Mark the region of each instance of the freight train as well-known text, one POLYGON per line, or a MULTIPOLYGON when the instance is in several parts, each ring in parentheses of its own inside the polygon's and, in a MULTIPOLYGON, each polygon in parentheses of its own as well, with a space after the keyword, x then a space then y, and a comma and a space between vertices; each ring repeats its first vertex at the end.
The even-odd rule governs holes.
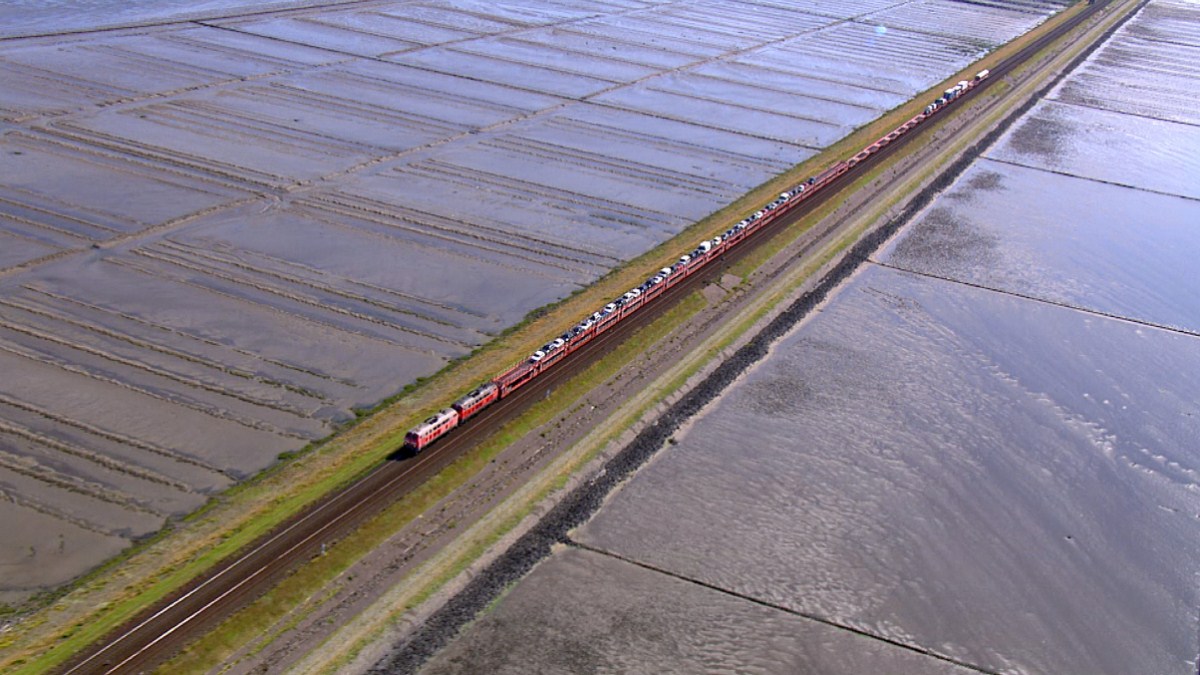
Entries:
POLYGON ((920 113, 851 157, 796 185, 718 236, 701 242, 670 265, 664 267, 640 285, 631 289, 583 319, 569 330, 547 343, 522 362, 473 390, 408 432, 405 437, 404 449, 418 453, 488 406, 527 384, 570 354, 610 329, 684 279, 696 273, 761 228, 785 214, 855 166, 939 112, 989 76, 989 70, 982 70, 970 81, 964 80, 949 88, 920 113))

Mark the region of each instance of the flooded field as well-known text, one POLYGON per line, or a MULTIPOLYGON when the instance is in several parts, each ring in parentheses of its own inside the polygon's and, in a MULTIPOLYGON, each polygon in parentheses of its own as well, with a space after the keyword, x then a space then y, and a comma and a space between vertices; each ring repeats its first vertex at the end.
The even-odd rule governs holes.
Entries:
POLYGON ((881 642, 766 606, 752 603, 599 554, 571 548, 541 565, 505 599, 504 611, 482 619, 467 636, 442 654, 425 672, 431 675, 470 672, 503 673, 606 673, 627 672, 682 673, 820 673, 824 675, 857 675, 868 672, 885 672, 900 675, 965 675, 974 671, 945 662, 934 661, 906 648, 881 642), (556 603, 544 602, 547 595, 559 599, 556 603))
MULTIPOLYGON (((1200 308, 1194 262, 1200 254, 1195 109, 1180 103, 1200 96, 1200 74, 1181 65, 1200 42, 1200 6, 1168 0, 1153 2, 1034 108, 832 296, 682 430, 640 471, 613 493, 592 519, 570 535, 575 544, 558 550, 428 666, 429 673, 497 664, 513 671, 554 671, 574 652, 615 673, 626 648, 671 651, 714 610, 660 600, 675 588, 749 611, 776 611, 860 642, 838 646, 847 659, 902 645, 920 654, 925 673, 947 666, 1010 673, 1193 675, 1200 655, 1200 445, 1200 308), (573 640, 654 612, 657 602, 669 603, 663 618, 616 645, 596 637, 584 649, 573 640), (555 654, 521 652, 535 634, 556 647, 555 654)), ((735 620, 749 646, 775 630, 772 616, 735 620)), ((761 672, 797 672, 795 665, 772 662, 751 666, 761 672)), ((645 663, 671 662, 656 651, 645 663)))
POLYGON ((1195 495, 1200 466, 1193 442, 1200 434, 1200 378, 1189 364, 1200 358, 1200 339, 947 282, 876 267, 866 270, 815 319, 778 344, 774 353, 689 428, 577 535, 582 544, 763 602, 996 671, 1040 673, 1185 673, 1196 654, 1200 526, 1195 495))
POLYGON ((1185 3, 1155 2, 1112 38, 997 143, 907 230, 876 256, 884 264, 1184 331, 1200 334, 1200 277, 1193 273, 1200 246, 1200 116, 1192 103, 1200 94, 1200 76, 1188 65, 1200 56, 1200 31, 1194 26, 1200 9, 1185 3))
POLYGON ((1200 276, 1190 273, 1200 249, 1200 201, 1071 176, 1048 175, 1045 171, 983 159, 976 163, 911 229, 877 256, 886 264, 1107 314, 1200 333, 1200 276))
POLYGON ((244 2, 106 4, 9 3, 0 12, 8 35, 73 34, 5 40, 0 49, 0 330, 0 483, 14 513, 0 540, 4 555, 0 602, 65 580, 220 489, 269 465, 278 454, 329 434, 335 424, 475 348, 531 311, 582 287, 1050 16, 1063 3, 845 0, 793 5, 753 2, 471 2, 276 3, 241 14, 244 2), (75 31, 88 26, 125 27, 93 33, 75 31))

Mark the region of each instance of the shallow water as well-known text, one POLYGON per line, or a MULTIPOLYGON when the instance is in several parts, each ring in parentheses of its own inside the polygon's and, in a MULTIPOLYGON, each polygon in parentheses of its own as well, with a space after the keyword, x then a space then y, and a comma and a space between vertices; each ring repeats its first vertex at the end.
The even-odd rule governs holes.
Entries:
POLYGON ((256 0, 8 0, 0 5, 0 37, 13 37, 78 31, 224 16, 249 10, 280 9, 335 4, 338 0, 269 0, 265 2, 256 0))
POLYGON ((1200 214, 1195 176, 1199 174, 1200 128, 1192 122, 1194 105, 1178 105, 1200 94, 1200 79, 1187 62, 1188 39, 1200 46, 1200 23, 1180 24, 1182 18, 1200 19, 1200 7, 1162 1, 1152 5, 1096 52, 995 146, 875 258, 890 265, 1163 326, 1200 333, 1200 307, 1194 261, 1200 253, 1200 214))
POLYGON ((472 626, 472 630, 421 670, 425 674, 472 672, 503 673, 681 673, 716 672, 847 675, 873 673, 966 675, 968 669, 801 617, 677 579, 666 577, 613 558, 578 549, 563 549, 541 564, 492 611, 472 626))
POLYGON ((143 387, 123 386, 103 374, 78 365, 67 370, 50 361, 26 357, 6 349, 0 351, 0 367, 6 375, 0 391, 4 398, 41 411, 53 419, 65 418, 110 435, 129 437, 158 448, 167 454, 194 461, 237 477, 245 477, 268 466, 280 452, 296 446, 300 436, 285 437, 265 423, 256 424, 226 412, 202 406, 188 406, 143 387))
POLYGON ((1191 337, 878 267, 865 270, 820 313, 776 346, 771 357, 748 374, 619 492, 576 536, 584 543, 654 568, 993 670, 1036 673, 1190 673, 1198 650, 1195 575, 1200 569, 1200 525, 1197 521, 1200 462, 1193 440, 1200 436, 1200 378, 1191 366, 1200 356, 1200 342, 1191 337))
POLYGON ((1010 35, 1026 30, 1031 18, 1054 12, 1058 6, 1051 2, 1034 2, 1023 5, 995 6, 989 7, 989 11, 980 11, 980 5, 952 0, 921 0, 917 2, 903 3, 872 14, 869 22, 886 27, 888 31, 894 28, 905 28, 927 32, 937 27, 977 43, 993 44, 1005 42, 1010 35))
POLYGON ((1200 275, 1193 274, 1200 250, 1200 202, 986 160, 979 161, 887 247, 874 256, 885 264, 1126 318, 1200 333, 1200 275))
POLYGON ((131 234, 228 203, 248 194, 211 178, 170 175, 119 154, 89 151, 43 136, 12 132, 0 137, 0 152, 5 157, 0 163, 0 197, 8 197, 5 212, 13 216, 14 232, 47 232, 47 236, 66 241, 61 235, 76 239, 70 243, 80 248, 79 240, 104 241, 131 234))
POLYGON ((1196 199, 1200 199, 1200 181, 1194 180, 1200 173, 1200 126, 1149 118, 1050 101, 1040 104, 985 154, 988 158, 1114 184, 1196 199))
POLYGON ((7 221, 4 225, 5 230, 0 230, 0 269, 18 266, 53 254, 61 250, 52 237, 39 237, 37 233, 25 231, 24 224, 16 221, 7 221))
POLYGON ((1158 2, 1142 10, 1142 20, 1124 26, 1105 47, 1092 55, 1082 67, 1053 93, 1052 97, 1064 102, 1196 125, 1200 123, 1200 111, 1195 104, 1200 91, 1200 78, 1195 77, 1195 64, 1200 57, 1200 6, 1183 2, 1158 2))
POLYGON ((135 504, 120 501, 118 496, 81 480, 70 481, 48 486, 44 480, 45 476, 23 462, 15 461, 13 455, 4 451, 4 444, 0 442, 0 489, 7 494, 31 495, 25 506, 79 525, 100 534, 130 538, 146 536, 159 529, 163 523, 163 516, 140 508, 135 504))
MULTIPOLYGON (((811 148, 823 147, 842 137, 852 127, 847 123, 824 121, 821 116, 828 115, 830 104, 823 102, 810 106, 806 116, 758 107, 745 96, 738 97, 734 91, 724 95, 701 91, 682 92, 672 91, 687 86, 660 78, 639 86, 629 87, 595 97, 595 101, 617 108, 662 116, 700 127, 711 127, 724 131, 784 142, 793 142, 811 148)), ((719 88, 719 82, 713 82, 704 89, 719 88)), ((695 89, 699 83, 687 83, 695 89)))
POLYGON ((96 559, 114 556, 128 546, 128 541, 120 537, 96 532, 55 516, 5 500, 0 500, 0 518, 5 524, 5 543, 0 548, 0 569, 5 581, 0 591, 0 602, 17 603, 29 595, 45 588, 66 583, 79 574, 79 570, 93 566, 96 559))
MULTIPOLYGON (((44 428, 40 437, 32 438, 11 423, 0 431, 0 451, 4 464, 28 475, 41 475, 50 470, 62 477, 72 477, 59 485, 68 489, 83 486, 81 491, 95 498, 118 504, 126 494, 137 495, 137 499, 124 502, 148 513, 176 516, 182 515, 202 505, 206 498, 203 492, 194 489, 150 466, 143 466, 131 472, 131 465, 114 461, 107 464, 97 464, 82 446, 73 442, 69 434, 55 434, 62 429, 44 428)), ((28 421, 29 416, 6 406, 4 411, 7 417, 28 421)), ((102 518, 98 525, 107 525, 107 518, 102 518)), ((154 529, 161 525, 160 521, 155 523, 154 529)))

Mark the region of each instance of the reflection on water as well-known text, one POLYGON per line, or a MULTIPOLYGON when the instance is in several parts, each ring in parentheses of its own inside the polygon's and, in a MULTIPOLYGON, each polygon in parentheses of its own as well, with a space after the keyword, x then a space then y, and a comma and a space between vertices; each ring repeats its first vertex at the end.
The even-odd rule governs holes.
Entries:
POLYGON ((799 328, 609 503, 578 535, 583 542, 686 577, 995 670, 1041 673, 1183 673, 1197 652, 1195 575, 1200 571, 1198 415, 1200 342, 1190 337, 883 268, 869 268, 809 323, 799 328))
POLYGON ((507 595, 498 609, 475 624, 465 638, 455 643, 422 671, 426 675, 470 672, 495 674, 562 673, 734 673, 850 675, 885 673, 892 675, 965 675, 970 670, 890 644, 680 580, 668 578, 623 561, 579 549, 563 549, 533 571, 528 579, 507 595))
POLYGON ((1200 275, 1193 273, 1200 254, 1200 202, 982 159, 875 257, 889 265, 1123 317, 1200 333, 1200 275), (993 188, 978 189, 983 176, 993 188))
POLYGON ((1060 103, 1051 101, 1041 103, 993 148, 986 153, 987 157, 1024 166, 1049 170, 1098 181, 1192 198, 1200 200, 1200 183, 1194 179, 1200 172, 1200 127, 1191 125, 1060 103))

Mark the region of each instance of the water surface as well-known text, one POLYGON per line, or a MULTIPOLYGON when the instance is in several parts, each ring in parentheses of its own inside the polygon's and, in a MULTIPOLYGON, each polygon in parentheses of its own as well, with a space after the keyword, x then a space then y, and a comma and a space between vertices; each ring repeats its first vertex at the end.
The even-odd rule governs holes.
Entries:
POLYGON ((921 675, 964 675, 972 671, 951 663, 677 579, 669 578, 607 556, 577 549, 561 550, 534 570, 493 612, 473 625, 466 637, 449 647, 422 671, 427 674, 473 672, 500 673, 672 673, 725 672, 775 674, 818 673, 825 675, 856 675, 869 672, 921 675))
POLYGON ((657 569, 992 670, 1035 673, 1191 673, 1198 653, 1195 576, 1200 570, 1200 451, 1200 376, 1192 366, 1200 356, 1200 339, 926 277, 874 267, 866 269, 821 312, 776 346, 771 357, 744 377, 618 493, 577 535, 582 542, 657 569))

